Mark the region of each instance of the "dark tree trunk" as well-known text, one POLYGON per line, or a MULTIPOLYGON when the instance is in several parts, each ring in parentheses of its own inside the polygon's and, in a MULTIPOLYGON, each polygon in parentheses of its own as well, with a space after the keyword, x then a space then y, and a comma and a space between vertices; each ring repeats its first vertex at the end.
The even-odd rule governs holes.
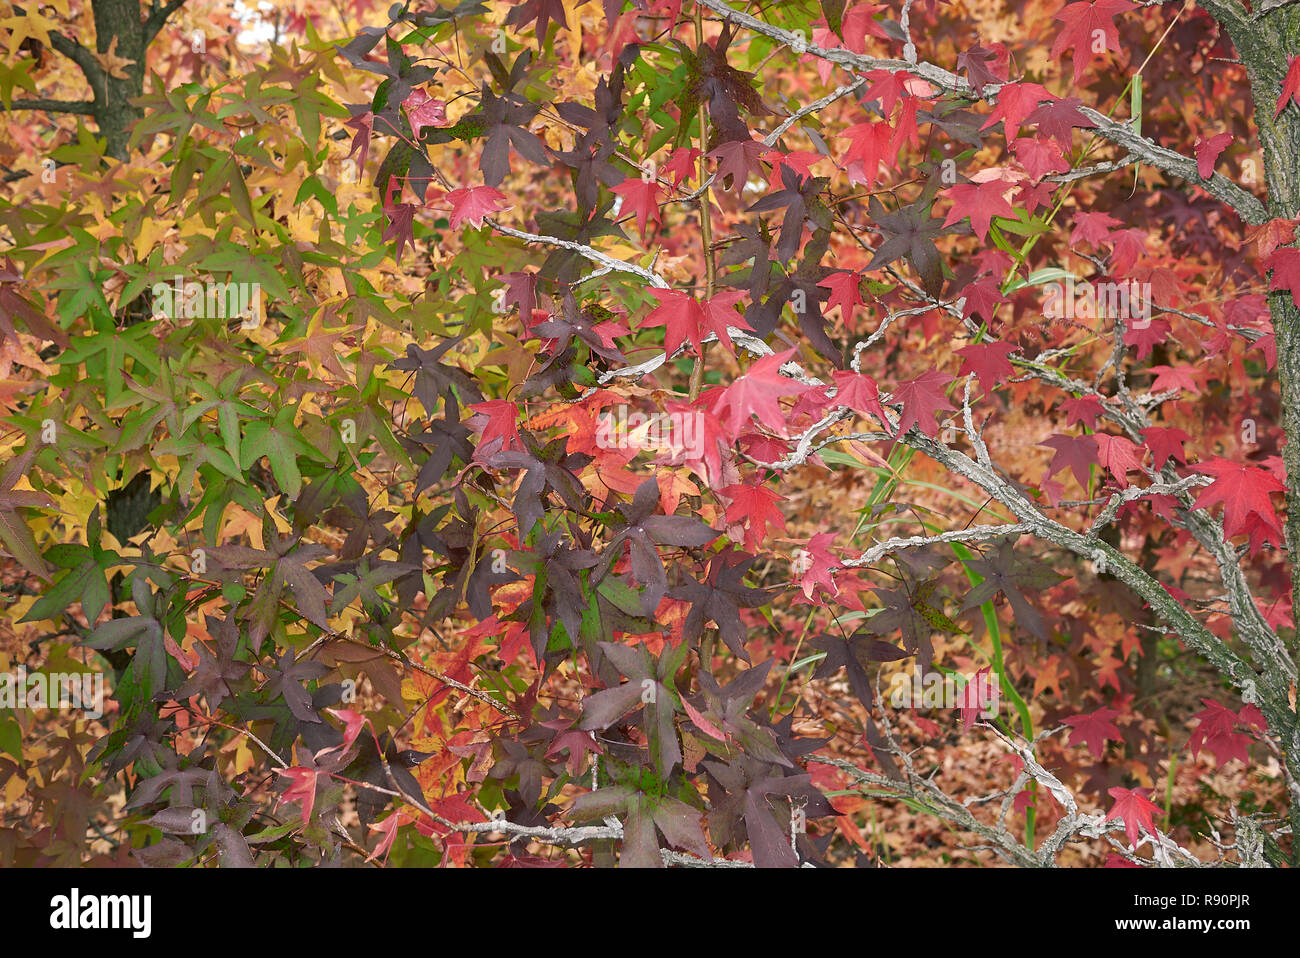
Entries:
POLYGON ((111 76, 107 71, 100 70, 99 85, 94 89, 95 116, 100 132, 107 140, 107 155, 119 160, 127 159, 131 128, 142 112, 129 101, 142 95, 148 41, 140 3, 136 0, 93 0, 93 13, 96 30, 96 48, 100 54, 107 53, 116 38, 115 56, 135 62, 120 69, 125 78, 111 76))

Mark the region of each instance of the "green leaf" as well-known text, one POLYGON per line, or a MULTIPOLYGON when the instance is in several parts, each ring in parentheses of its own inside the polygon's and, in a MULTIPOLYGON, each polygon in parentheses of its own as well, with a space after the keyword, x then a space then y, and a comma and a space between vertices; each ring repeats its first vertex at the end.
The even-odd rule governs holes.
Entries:
POLYGON ((293 821, 281 825, 271 826, 261 830, 251 835, 245 836, 245 841, 249 844, 262 844, 277 840, 300 829, 303 824, 299 821, 293 821))
POLYGON ((103 571, 97 562, 90 560, 65 575, 48 591, 38 599, 20 621, 24 622, 46 620, 65 613, 69 606, 79 600, 82 604, 82 609, 89 622, 95 621, 109 600, 108 588, 103 571))
POLYGON ((239 163, 232 159, 229 165, 230 171, 227 183, 234 208, 238 211, 251 226, 256 227, 256 221, 254 216, 250 194, 239 163))
POLYGON ((845 0, 821 0, 821 7, 831 30, 843 40, 842 23, 845 6, 845 0))
POLYGON ((25 761, 22 752, 22 737, 21 728, 10 708, 0 709, 0 749, 14 757, 21 765, 25 761))
POLYGON ((266 456, 277 483, 290 499, 297 499, 301 491, 302 479, 297 463, 297 456, 317 457, 317 453, 301 436, 293 425, 294 407, 284 407, 273 422, 258 421, 249 425, 245 434, 239 466, 246 471, 257 459, 266 456))

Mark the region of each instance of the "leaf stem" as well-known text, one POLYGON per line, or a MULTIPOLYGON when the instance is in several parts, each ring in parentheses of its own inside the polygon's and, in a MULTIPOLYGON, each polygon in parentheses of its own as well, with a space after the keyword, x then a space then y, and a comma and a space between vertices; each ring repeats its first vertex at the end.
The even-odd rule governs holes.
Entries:
MULTIPOLYGON (((713 298, 716 286, 716 264, 712 236, 710 200, 710 190, 707 177, 706 156, 708 149, 708 120, 706 103, 701 99, 698 109, 700 155, 698 162, 697 174, 701 185, 701 192, 698 200, 701 229, 701 238, 705 264, 705 299, 713 298)), ((706 344, 700 344, 699 357, 691 372, 689 391, 689 400, 693 403, 698 397, 702 387, 705 367, 706 344)), ((697 2, 694 13, 695 33, 697 48, 704 44, 702 6, 697 2)))

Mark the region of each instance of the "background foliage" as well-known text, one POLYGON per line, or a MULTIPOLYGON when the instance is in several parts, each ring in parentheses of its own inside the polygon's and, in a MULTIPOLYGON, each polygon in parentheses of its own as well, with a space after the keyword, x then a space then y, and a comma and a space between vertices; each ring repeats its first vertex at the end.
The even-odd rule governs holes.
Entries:
POLYGON ((0 534, 5 560, 0 666, 40 673, 102 671, 110 693, 104 715, 0 706, 0 863, 7 865, 661 865, 728 859, 760 865, 1291 863, 1298 763, 1286 444, 1287 316, 1300 281, 1294 238, 1300 29, 1293 7, 1042 2, 693 4, 679 0, 330 4, 299 0, 243 6, 64 1, 8 7, 1 72, 0 357, 4 374, 0 534), (891 704, 890 677, 916 670, 965 682, 999 681, 998 716, 891 704), (1084 281, 1147 292, 1147 322, 1101 310, 1052 316, 1049 299, 1084 281), (213 308, 213 284, 257 284, 250 317, 213 308))

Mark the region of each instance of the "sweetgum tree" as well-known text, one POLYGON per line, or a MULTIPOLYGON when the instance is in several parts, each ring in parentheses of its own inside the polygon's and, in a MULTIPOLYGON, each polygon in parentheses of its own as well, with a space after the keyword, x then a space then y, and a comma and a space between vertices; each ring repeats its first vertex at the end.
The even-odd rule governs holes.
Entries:
POLYGON ((255 16, 208 4, 64 3, 10 6, 5 37, 0 353, 6 375, 0 541, 8 555, 0 736, 6 864, 675 864, 1297 864, 1300 782, 1294 626, 1300 510, 1300 5, 1036 0, 968 9, 940 4, 643 0, 274 5, 255 16), (108 681, 104 710, 50 711, 58 673, 92 671, 108 681))

